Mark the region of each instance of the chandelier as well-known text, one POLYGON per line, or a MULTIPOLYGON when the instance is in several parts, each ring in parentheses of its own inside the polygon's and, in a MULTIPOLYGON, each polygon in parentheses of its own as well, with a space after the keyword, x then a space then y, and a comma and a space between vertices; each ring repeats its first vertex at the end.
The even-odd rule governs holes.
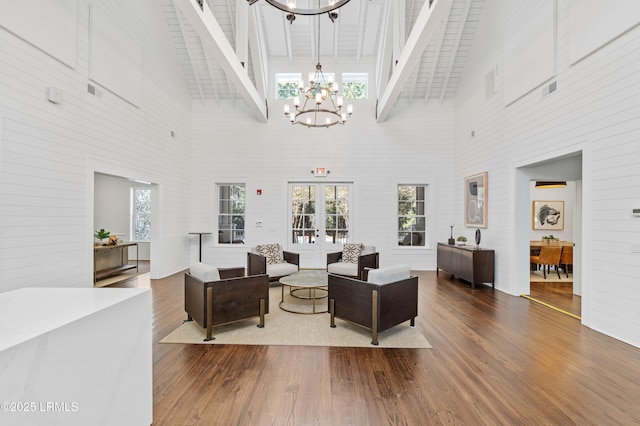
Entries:
MULTIPOLYGON (((297 0, 286 0, 282 1, 274 0, 264 0, 269 4, 293 16, 286 15, 290 22, 291 21, 295 20, 295 15, 318 15, 326 13, 329 13, 329 17, 333 20, 337 17, 337 12, 334 16, 332 12, 349 2, 351 0, 323 0, 323 2, 318 0, 318 7, 314 8, 307 8, 297 7, 297 0)), ((259 0, 247 0, 251 6, 259 0)))
POLYGON ((300 124, 310 128, 313 127, 329 127, 338 124, 345 124, 347 118, 351 116, 353 112, 353 105, 348 105, 346 113, 342 111, 343 102, 343 98, 338 95, 338 85, 330 79, 325 79, 320 62, 318 61, 313 79, 309 81, 309 86, 306 88, 301 80, 298 90, 300 94, 293 99, 293 104, 296 111, 292 111, 289 104, 284 104, 284 114, 291 120, 292 124, 300 124), (301 105, 301 99, 305 102, 301 105))
POLYGON ((311 78, 307 87, 304 86, 304 81, 300 81, 298 89, 299 95, 293 98, 294 112, 288 103, 284 105, 284 114, 290 119, 292 124, 300 124, 309 128, 316 127, 329 127, 338 124, 345 124, 347 118, 351 116, 353 112, 353 105, 348 105, 346 113, 342 111, 343 103, 343 98, 339 94, 338 84, 333 81, 333 78, 325 78, 320 61, 320 21, 318 18, 318 45, 317 50, 318 56, 318 60, 313 77, 311 78), (303 100, 302 106, 301 99, 303 100))

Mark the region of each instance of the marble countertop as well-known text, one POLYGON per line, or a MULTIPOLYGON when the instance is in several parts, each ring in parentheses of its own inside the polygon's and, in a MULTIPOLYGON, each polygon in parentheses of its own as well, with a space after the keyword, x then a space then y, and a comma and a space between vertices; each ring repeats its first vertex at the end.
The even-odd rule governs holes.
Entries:
POLYGON ((104 309, 151 290, 134 288, 57 288, 27 287, 0 294, 0 351, 4 350, 104 309))

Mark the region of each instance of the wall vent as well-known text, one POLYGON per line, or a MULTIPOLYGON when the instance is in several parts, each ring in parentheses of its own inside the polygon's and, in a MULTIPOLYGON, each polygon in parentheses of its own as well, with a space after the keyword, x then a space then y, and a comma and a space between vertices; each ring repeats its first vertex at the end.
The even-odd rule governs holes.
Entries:
POLYGON ((544 87, 543 90, 543 96, 545 96, 557 90, 557 82, 555 81, 544 87))
POLYGON ((101 98, 102 92, 97 88, 93 85, 89 83, 87 87, 87 92, 97 97, 101 98))

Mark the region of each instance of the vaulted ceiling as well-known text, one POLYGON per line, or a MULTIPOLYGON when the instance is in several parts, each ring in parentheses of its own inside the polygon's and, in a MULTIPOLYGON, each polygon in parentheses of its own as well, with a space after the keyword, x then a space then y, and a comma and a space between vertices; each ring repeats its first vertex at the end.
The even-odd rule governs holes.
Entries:
MULTIPOLYGON (((316 63, 320 45, 320 58, 339 64, 375 63, 376 75, 368 78, 376 87, 368 93, 382 103, 379 120, 401 99, 411 102, 441 102, 455 98, 485 0, 351 0, 339 9, 339 16, 333 23, 327 15, 309 16, 298 15, 291 24, 285 13, 261 0, 250 6, 246 0, 204 0, 204 6, 198 6, 199 0, 161 0, 170 33, 179 55, 185 78, 193 98, 203 102, 239 99, 252 104, 258 116, 265 116, 262 105, 265 99, 269 64, 306 62, 316 63)), ((317 7, 317 0, 297 0, 297 7, 317 7)))

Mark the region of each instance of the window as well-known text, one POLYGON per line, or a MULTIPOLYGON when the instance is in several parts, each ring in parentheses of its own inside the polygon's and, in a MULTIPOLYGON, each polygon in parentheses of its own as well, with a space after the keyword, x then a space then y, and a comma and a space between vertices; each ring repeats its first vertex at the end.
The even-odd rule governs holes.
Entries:
POLYGON ((342 73, 342 93, 344 99, 367 99, 368 73, 342 73))
MULTIPOLYGON (((327 84, 336 82, 335 81, 335 74, 333 73, 324 73, 323 71, 322 75, 324 78, 324 82, 322 81, 317 81, 314 83, 327 83, 327 84)), ((316 72, 310 72, 308 75, 308 80, 306 81, 310 82, 314 80, 316 76, 316 72)))
POLYGON ((132 240, 142 242, 150 241, 151 237, 151 188, 138 187, 140 188, 131 188, 132 199, 131 208, 132 213, 131 232, 132 240))
POLYGON ((426 199, 427 185, 398 185, 398 245, 403 246, 425 246, 426 234, 426 199))
POLYGON ((302 78, 300 73, 276 73, 276 99, 292 99, 299 95, 299 87, 301 79, 302 78))
POLYGON ((218 244, 240 244, 244 243, 245 233, 245 184, 218 184, 218 244))

